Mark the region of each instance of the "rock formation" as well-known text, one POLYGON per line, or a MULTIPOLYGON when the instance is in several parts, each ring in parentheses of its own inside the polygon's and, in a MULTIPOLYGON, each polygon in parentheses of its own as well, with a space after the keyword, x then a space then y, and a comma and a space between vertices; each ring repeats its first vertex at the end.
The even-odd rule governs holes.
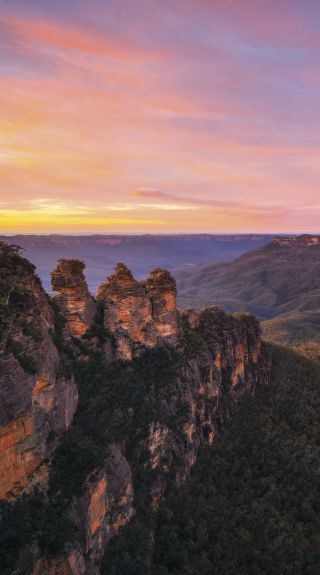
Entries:
POLYGON ((108 541, 115 536, 119 529, 129 521, 133 513, 133 487, 130 467, 117 445, 110 445, 109 452, 103 467, 92 472, 86 481, 83 496, 73 500, 72 508, 70 513, 77 530, 76 539, 66 547, 66 552, 62 555, 51 560, 41 558, 36 561, 34 566, 33 575, 39 575, 45 572, 54 575, 64 574, 69 575, 100 575, 99 567, 108 541))
MULTIPOLYGON (((97 298, 103 309, 103 338, 83 355, 84 341, 80 339, 94 323, 96 305, 88 290, 83 274, 84 264, 73 260, 60 260, 52 275, 52 282, 60 307, 66 316, 67 328, 59 334, 62 351, 56 348, 55 316, 52 306, 30 264, 14 252, 11 259, 6 256, 2 261, 0 248, 0 265, 7 266, 2 276, 0 267, 0 285, 3 295, 0 359, 0 498, 11 499, 24 492, 30 492, 39 482, 46 495, 46 504, 53 498, 53 508, 61 496, 64 517, 70 518, 74 528, 66 543, 57 552, 46 555, 36 541, 30 551, 32 566, 27 575, 100 575, 99 567, 108 542, 133 515, 133 498, 142 483, 144 491, 137 494, 136 514, 143 498, 154 511, 171 481, 177 485, 186 480, 202 446, 210 444, 223 428, 224 422, 242 395, 254 392, 256 386, 269 382, 269 365, 263 354, 258 321, 249 314, 227 314, 215 307, 200 311, 188 310, 178 315, 176 307, 176 288, 174 280, 167 271, 156 268, 145 282, 136 282, 127 266, 118 264, 113 275, 99 288, 97 298), (70 352, 78 374, 88 369, 88 380, 77 380, 81 387, 79 414, 71 429, 71 450, 66 438, 61 447, 75 458, 76 466, 69 472, 70 460, 62 455, 62 483, 55 483, 54 459, 51 464, 50 489, 46 490, 49 461, 65 430, 70 426, 77 404, 77 390, 72 377, 63 369, 62 352, 70 352), (108 358, 135 360, 131 363, 106 363, 106 344, 115 350, 108 358), (64 486, 75 486, 73 469, 80 469, 77 493, 64 486), (80 442, 84 463, 74 449, 80 442), (71 335, 77 338, 71 345, 65 342, 71 335), (79 424, 81 413, 85 415, 83 427, 79 424)), ((23 562, 23 553, 16 561, 23 562)))
POLYGON ((104 306, 104 324, 107 331, 113 335, 116 345, 116 358, 130 360, 135 355, 139 354, 144 347, 153 347, 162 341, 174 343, 177 335, 176 289, 174 280, 167 271, 159 269, 153 271, 146 282, 139 282, 134 279, 130 270, 124 264, 118 263, 115 268, 115 273, 106 280, 98 289, 97 298, 104 306))
POLYGON ((2 307, 0 370, 0 498, 7 498, 12 495, 28 490, 36 483, 45 479, 47 472, 45 461, 52 453, 63 431, 67 429, 71 422, 77 405, 77 390, 72 378, 66 378, 60 370, 60 361, 58 351, 52 340, 54 328, 54 314, 39 280, 34 274, 31 264, 16 254, 8 252, 3 267, 4 274, 1 278, 1 292, 5 294, 2 307))
POLYGON ((52 289, 56 292, 55 299, 59 304, 66 316, 68 329, 71 335, 75 337, 81 337, 91 326, 95 318, 96 312, 96 306, 88 288, 83 272, 85 264, 78 260, 70 260, 62 259, 58 261, 56 269, 52 271, 51 275, 52 289))
POLYGON ((285 237, 277 236, 272 239, 272 245, 278 245, 284 247, 316 247, 320 246, 320 235, 314 235, 304 234, 299 236, 285 237))
POLYGON ((269 365, 261 353, 260 326, 251 314, 226 314, 220 309, 213 307, 202 311, 188 310, 182 313, 182 333, 184 364, 178 376, 167 389, 161 405, 161 417, 170 418, 170 414, 187 413, 178 425, 182 433, 178 435, 171 428, 158 421, 153 421, 150 427, 146 447, 149 452, 149 462, 155 476, 152 492, 153 507, 157 506, 166 487, 166 477, 178 452, 181 464, 176 467, 175 482, 180 485, 188 477, 191 466, 195 463, 200 446, 212 443, 215 436, 220 434, 230 409, 245 394, 253 393, 258 384, 269 383, 269 365), (228 398, 228 409, 223 408, 222 399, 228 398), (203 341, 199 347, 199 335, 203 341))
POLYGON ((176 286, 175 281, 168 271, 159 268, 152 271, 145 283, 147 291, 147 295, 151 302, 152 310, 152 315, 156 331, 159 338, 163 338, 168 342, 173 344, 176 340, 177 332, 178 328, 177 323, 176 292, 176 286))

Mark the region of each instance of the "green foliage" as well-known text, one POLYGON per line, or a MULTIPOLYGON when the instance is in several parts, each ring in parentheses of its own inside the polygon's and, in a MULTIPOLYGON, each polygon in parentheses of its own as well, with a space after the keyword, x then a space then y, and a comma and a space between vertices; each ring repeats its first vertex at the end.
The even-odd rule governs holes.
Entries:
POLYGON ((286 345, 294 346, 306 344, 313 342, 320 344, 320 319, 319 306, 318 308, 311 311, 306 311, 298 312, 296 311, 284 314, 267 321, 262 322, 263 336, 268 341, 276 343, 280 342, 286 345))
POLYGON ((276 575, 317 574, 320 563, 320 526, 319 485, 320 463, 320 426, 318 413, 320 408, 320 374, 317 364, 283 348, 273 348, 272 384, 257 390, 256 396, 243 399, 223 437, 201 455, 193 470, 191 480, 178 489, 168 492, 161 506, 155 537, 155 550, 152 575, 276 575))
POLYGON ((189 306, 199 308, 203 306, 217 305, 230 312, 241 310, 249 311, 263 321, 264 336, 267 340, 282 344, 294 345, 312 340, 320 344, 320 246, 307 247, 298 242, 288 247, 282 247, 272 243, 257 250, 252 250, 231 263, 207 265, 177 272, 178 302, 183 307, 189 306))
POLYGON ((75 358, 73 349, 68 345, 66 345, 64 335, 64 329, 66 325, 66 318, 59 305, 55 299, 49 299, 48 302, 52 307, 54 314, 54 330, 50 332, 52 340, 59 352, 59 363, 58 376, 67 379, 71 378, 73 374, 74 362, 75 358))
POLYGON ((22 272, 27 273, 34 273, 35 266, 26 259, 21 256, 22 250, 21 246, 15 245, 9 245, 4 242, 0 241, 0 268, 5 269, 15 274, 17 267, 21 269, 22 272))
POLYGON ((26 276, 34 274, 35 267, 26 259, 21 256, 21 247, 14 245, 10 245, 0 242, 0 295, 1 309, 14 305, 19 305, 27 303, 29 292, 23 284, 23 281, 26 276))
POLYGON ((96 337, 101 345, 103 345, 111 335, 107 333, 106 329, 104 326, 104 322, 103 305, 97 301, 96 304, 97 309, 97 313, 94 321, 92 326, 87 331, 82 338, 89 340, 92 338, 96 337))
POLYGON ((94 353, 85 361, 74 361, 73 368, 79 392, 79 406, 72 425, 66 433, 62 442, 56 451, 52 469, 51 493, 58 492, 69 502, 72 494, 81 494, 85 477, 94 469, 101 464, 107 453, 107 446, 114 441, 126 441, 128 458, 133 453, 137 445, 146 437, 150 423, 155 420, 167 423, 167 416, 161 408, 159 400, 163 393, 163 386, 167 386, 174 381, 177 358, 173 350, 166 347, 147 351, 142 356, 129 363, 123 362, 107 364, 101 354, 94 353))
POLYGON ((14 245, 9 245, 0 241, 0 340, 6 341, 11 325, 19 314, 28 308, 32 295, 31 290, 27 287, 25 279, 30 276, 30 274, 34 275, 34 266, 27 260, 21 256, 21 247, 14 245))
POLYGON ((27 551, 34 542, 38 543, 41 552, 46 555, 52 555, 57 553, 62 550, 65 543, 71 536, 73 529, 71 522, 57 501, 53 502, 48 502, 42 494, 37 492, 31 496, 24 495, 14 502, 16 503, 0 502, 0 571, 2 575, 11 575, 14 570, 13 568, 19 552, 27 551))
POLYGON ((53 341, 59 351, 64 352, 66 351, 65 346, 63 333, 66 323, 66 319, 59 305, 55 299, 48 298, 48 302, 52 307, 54 314, 54 331, 50 334, 53 341))
POLYGON ((56 275, 58 269, 58 272, 62 272, 73 275, 82 274, 84 269, 85 269, 85 264, 82 260, 74 259, 59 259, 58 262, 57 269, 52 272, 51 275, 54 276, 56 275))
POLYGON ((92 352, 86 360, 73 360, 73 369, 79 392, 79 405, 72 425, 66 433, 53 458, 49 492, 50 500, 58 499, 67 514, 72 497, 82 495, 85 479, 91 471, 102 466, 108 454, 108 446, 114 442, 121 443, 126 446, 126 456, 130 463, 133 474, 136 512, 129 538, 136 551, 135 558, 132 562, 133 551, 125 555, 128 575, 136 564, 136 574, 141 567, 140 556, 144 562, 147 543, 145 538, 154 524, 155 516, 150 510, 150 487, 154 478, 154 473, 147 464, 149 454, 141 448, 148 435, 150 423, 155 420, 169 425, 176 433, 188 416, 187 405, 182 405, 181 412, 170 416, 161 406, 161 402, 168 394, 168 387, 174 386, 180 359, 179 355, 172 349, 164 347, 146 351, 141 357, 129 362, 106 363, 102 354, 92 352), (142 530, 138 542, 136 536, 141 526, 142 530))
POLYGON ((190 327, 186 316, 182 315, 181 322, 181 344, 184 349, 184 356, 190 359, 198 357, 205 352, 213 352, 217 344, 224 344, 227 333, 232 338, 234 334, 237 337, 244 333, 244 337, 252 335, 256 338, 260 333, 260 327, 255 317, 248 313, 242 313, 228 314, 214 305, 199 312, 199 326, 194 329, 190 327))

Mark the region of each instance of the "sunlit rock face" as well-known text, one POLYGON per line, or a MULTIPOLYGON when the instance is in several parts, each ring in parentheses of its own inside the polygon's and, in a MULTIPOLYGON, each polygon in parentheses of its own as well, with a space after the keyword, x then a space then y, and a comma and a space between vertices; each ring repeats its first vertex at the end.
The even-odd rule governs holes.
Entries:
POLYGON ((199 311, 187 310, 180 314, 179 342, 175 349, 180 356, 177 371, 161 385, 161 377, 159 381, 159 389, 156 393, 160 404, 159 419, 155 418, 149 425, 147 436, 138 448, 138 453, 134 454, 135 459, 141 458, 143 453, 147 454, 147 465, 152 471, 153 480, 150 488, 151 506, 156 511, 169 483, 172 479, 178 485, 186 481, 202 447, 213 443, 215 437, 221 435, 226 421, 242 396, 254 393, 256 386, 269 383, 270 362, 261 345, 260 327, 256 319, 249 314, 227 314, 215 307, 199 311))
POLYGON ((20 280, 19 291, 22 302, 14 306, 6 320, 7 328, 3 337, 3 346, 0 356, 0 498, 8 498, 31 488, 37 483, 46 482, 47 468, 45 462, 53 452, 62 433, 71 423, 77 404, 78 395, 73 379, 67 379, 59 373, 59 355, 51 336, 54 329, 54 314, 38 278, 30 272, 20 280))
POLYGON ((86 265, 78 260, 70 260, 62 259, 58 261, 56 269, 51 272, 51 279, 52 287, 55 293, 55 299, 59 304, 65 314, 67 322, 67 327, 71 335, 75 337, 81 337, 91 326, 95 318, 96 312, 96 305, 88 289, 87 283, 83 271, 86 265))
POLYGON ((139 354, 144 347, 153 347, 162 341, 174 343, 177 335, 177 329, 176 290, 175 281, 167 271, 159 269, 152 272, 146 282, 139 282, 134 279, 130 270, 124 264, 117 264, 114 274, 108 278, 100 287, 97 294, 97 298, 104 306, 104 324, 106 329, 114 338, 116 346, 116 358, 130 360, 134 355, 139 354))
POLYGON ((176 338, 178 328, 177 323, 176 294, 176 286, 175 281, 169 272, 160 268, 152 271, 145 283, 147 290, 147 295, 151 302, 152 308, 152 315, 158 337, 162 338, 166 338, 168 342, 174 343, 176 338))
POLYGON ((82 532, 80 543, 84 551, 85 560, 87 564, 88 572, 95 566, 99 566, 107 543, 131 517, 133 513, 133 486, 130 466, 120 450, 116 445, 111 445, 108 456, 102 468, 94 472, 89 476, 85 485, 84 495, 73 503, 71 515, 76 525, 82 532))
POLYGON ((316 235, 302 234, 304 235, 289 237, 283 237, 279 236, 273 238, 271 243, 275 246, 290 247, 320 247, 320 236, 316 235))
POLYGON ((115 536, 119 529, 129 521, 133 514, 133 486, 130 466, 120 450, 116 445, 111 445, 104 465, 90 474, 85 483, 83 496, 74 498, 70 515, 73 522, 76 527, 76 536, 73 542, 69 543, 64 554, 51 560, 43 558, 37 560, 34 566, 33 575, 39 575, 43 572, 54 575, 99 575, 99 569, 106 545, 111 538, 115 536))

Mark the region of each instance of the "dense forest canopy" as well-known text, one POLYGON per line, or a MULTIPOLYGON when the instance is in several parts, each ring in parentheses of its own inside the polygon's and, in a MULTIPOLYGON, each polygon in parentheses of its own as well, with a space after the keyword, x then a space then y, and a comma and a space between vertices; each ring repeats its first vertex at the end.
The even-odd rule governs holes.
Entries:
POLYGON ((224 436, 204 452, 194 467, 191 480, 181 488, 171 491, 164 499, 157 523, 152 575, 295 575, 299 574, 314 575, 319 574, 320 556, 320 426, 319 419, 320 397, 320 377, 319 366, 284 348, 273 348, 272 385, 257 390, 255 397, 248 397, 243 400, 224 436))

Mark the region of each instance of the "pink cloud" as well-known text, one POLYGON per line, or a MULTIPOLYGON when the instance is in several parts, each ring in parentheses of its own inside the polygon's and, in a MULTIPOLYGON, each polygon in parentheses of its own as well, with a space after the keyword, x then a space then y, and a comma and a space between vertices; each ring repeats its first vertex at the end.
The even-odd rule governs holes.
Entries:
POLYGON ((314 217, 312 209, 304 210, 304 205, 316 206, 319 188, 320 124, 316 111, 320 104, 320 90, 316 74, 320 61, 316 45, 315 25, 309 23, 316 4, 302 14, 298 2, 289 3, 221 1, 141 3, 140 11, 131 3, 94 0, 90 12, 82 1, 76 14, 68 4, 59 19, 58 6, 32 12, 8 10, 0 18, 5 34, 4 51, 0 71, 1 143, 0 178, 3 199, 15 209, 23 199, 30 201, 42 197, 81 206, 93 198, 98 207, 110 205, 120 211, 134 204, 143 214, 143 221, 158 221, 159 230, 176 225, 181 229, 214 230, 214 226, 230 231, 255 225, 255 230, 281 223, 286 231, 297 225, 299 209, 305 230, 314 217), (194 207, 184 222, 170 215, 170 205, 194 207), (158 220, 154 218, 155 206, 168 206, 167 223, 160 212, 158 220))

